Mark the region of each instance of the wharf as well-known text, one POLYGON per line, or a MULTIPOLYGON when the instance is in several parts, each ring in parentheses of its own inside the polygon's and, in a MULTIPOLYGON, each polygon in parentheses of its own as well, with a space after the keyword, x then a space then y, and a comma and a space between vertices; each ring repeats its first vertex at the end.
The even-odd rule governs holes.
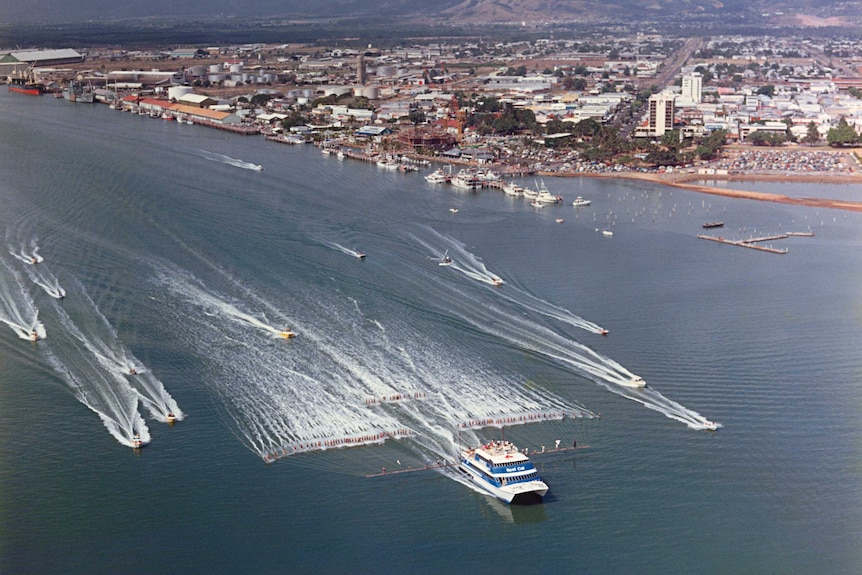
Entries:
POLYGON ((760 242, 780 240, 790 237, 813 237, 815 233, 809 232, 789 232, 785 233, 763 236, 746 240, 731 240, 720 236, 698 235, 697 237, 701 239, 758 250, 770 253, 781 254, 787 254, 788 250, 759 245, 760 242))

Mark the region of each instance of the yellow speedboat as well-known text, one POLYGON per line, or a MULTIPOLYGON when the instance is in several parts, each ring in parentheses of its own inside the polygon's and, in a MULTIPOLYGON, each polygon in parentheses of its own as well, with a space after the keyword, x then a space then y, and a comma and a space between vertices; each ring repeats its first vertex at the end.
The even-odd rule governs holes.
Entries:
POLYGON ((288 329, 280 332, 280 336, 287 339, 294 338, 296 337, 296 333, 288 329))

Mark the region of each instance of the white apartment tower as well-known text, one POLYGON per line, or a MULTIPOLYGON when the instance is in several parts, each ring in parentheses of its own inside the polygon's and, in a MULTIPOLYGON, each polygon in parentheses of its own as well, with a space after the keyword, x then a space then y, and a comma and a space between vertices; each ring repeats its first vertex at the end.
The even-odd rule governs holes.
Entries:
POLYGON ((695 72, 693 73, 682 77, 681 96, 681 100, 689 104, 698 104, 702 103, 702 77, 700 73, 695 72))
POLYGON ((673 131, 673 123, 675 110, 674 103, 674 94, 663 92, 662 93, 654 94, 649 98, 649 134, 653 136, 660 136, 669 131, 673 131))

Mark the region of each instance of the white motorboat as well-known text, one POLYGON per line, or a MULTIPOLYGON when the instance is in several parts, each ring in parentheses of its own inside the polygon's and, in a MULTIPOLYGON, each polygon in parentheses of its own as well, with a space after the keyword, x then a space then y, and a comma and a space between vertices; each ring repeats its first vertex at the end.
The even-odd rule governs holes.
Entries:
POLYGON ((573 201, 572 205, 576 207, 585 207, 590 205, 591 201, 583 198, 582 196, 577 196, 575 200, 573 201))
POLYGON ((475 448, 465 449, 460 453, 459 470, 477 486, 488 493, 507 503, 515 503, 541 500, 548 490, 548 485, 540 478, 539 474, 527 455, 518 451, 514 445, 507 441, 494 441, 475 448))
POLYGON ((444 170, 440 168, 426 175, 425 178, 428 182, 433 183, 446 183, 449 179, 449 177, 444 170))
POLYGON ((630 379, 622 382, 622 384, 628 387, 637 388, 642 388, 646 387, 646 382, 642 377, 638 376, 634 376, 630 379))
POLYGON ((454 186, 463 189, 474 190, 482 187, 483 183, 482 181, 474 170, 463 169, 454 177, 449 182, 454 186))

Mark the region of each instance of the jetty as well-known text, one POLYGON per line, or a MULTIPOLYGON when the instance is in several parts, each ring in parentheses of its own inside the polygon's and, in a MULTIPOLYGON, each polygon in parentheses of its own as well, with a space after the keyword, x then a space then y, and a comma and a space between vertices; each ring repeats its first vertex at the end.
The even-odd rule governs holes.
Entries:
POLYGON ((789 253, 787 248, 782 249, 759 245, 763 242, 774 241, 791 237, 814 237, 814 232, 787 232, 785 233, 776 234, 741 240, 732 240, 720 236, 700 235, 696 236, 701 239, 758 250, 770 253, 781 254, 789 253))

